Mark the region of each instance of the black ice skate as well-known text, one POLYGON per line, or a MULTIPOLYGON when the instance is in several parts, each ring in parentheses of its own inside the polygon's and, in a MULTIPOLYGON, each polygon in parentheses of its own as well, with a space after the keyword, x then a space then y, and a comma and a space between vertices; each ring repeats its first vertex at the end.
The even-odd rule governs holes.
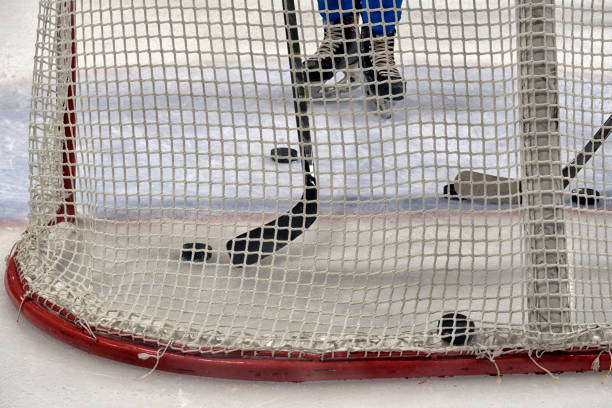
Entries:
POLYGON ((353 88, 360 85, 351 83, 351 72, 359 71, 358 45, 357 32, 354 14, 344 15, 337 23, 331 24, 327 23, 324 29, 324 38, 316 54, 307 59, 305 66, 306 79, 309 83, 309 93, 312 98, 317 99, 325 97, 332 98, 346 94, 353 88), (343 79, 332 86, 325 86, 325 82, 331 80, 341 70, 345 74, 343 79))
POLYGON ((368 99, 373 101, 376 105, 377 110, 385 117, 390 116, 392 104, 394 100, 402 100, 405 92, 405 82, 401 76, 394 60, 394 39, 395 33, 387 35, 377 36, 372 36, 368 27, 363 27, 362 34, 361 54, 362 52, 361 65, 363 71, 365 91, 368 99))

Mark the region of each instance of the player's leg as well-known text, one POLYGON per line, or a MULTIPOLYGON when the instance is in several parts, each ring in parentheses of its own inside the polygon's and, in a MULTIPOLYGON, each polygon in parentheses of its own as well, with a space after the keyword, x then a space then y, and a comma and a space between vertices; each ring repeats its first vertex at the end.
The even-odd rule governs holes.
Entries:
POLYGON ((337 70, 344 70, 359 63, 357 54, 358 46, 355 10, 352 0, 318 0, 318 5, 324 24, 324 37, 317 52, 308 59, 306 63, 307 80, 312 84, 317 84, 310 93, 314 97, 320 96, 321 89, 320 85, 334 77, 337 70))
POLYGON ((363 22, 362 35, 362 59, 361 63, 366 83, 368 94, 389 100, 397 100, 402 99, 405 92, 405 83, 396 65, 394 57, 396 26, 401 17, 402 0, 361 0, 366 3, 362 13, 363 22))
POLYGON ((353 4, 353 0, 317 0, 318 10, 322 17, 324 23, 336 24, 340 22, 341 18, 347 16, 354 14, 355 8, 353 4))

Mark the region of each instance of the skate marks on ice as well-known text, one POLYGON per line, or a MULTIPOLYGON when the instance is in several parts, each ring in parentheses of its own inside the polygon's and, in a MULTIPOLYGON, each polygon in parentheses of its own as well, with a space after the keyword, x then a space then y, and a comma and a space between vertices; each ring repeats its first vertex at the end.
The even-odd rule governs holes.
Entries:
MULTIPOLYGON (((212 210, 288 211, 303 194, 303 174, 299 164, 275 163, 267 154, 275 147, 289 147, 300 150, 294 118, 290 72, 287 65, 272 66, 242 63, 235 67, 215 68, 191 68, 188 75, 201 81, 167 83, 168 88, 156 89, 157 84, 140 82, 136 73, 125 72, 126 79, 115 89, 103 89, 86 81, 81 82, 78 90, 81 94, 96 93, 100 98, 89 100, 90 108, 108 111, 109 123, 120 123, 119 94, 129 92, 145 95, 131 100, 130 111, 148 120, 119 128, 81 116, 77 122, 81 129, 92 134, 81 142, 87 144, 99 133, 102 146, 93 157, 80 157, 76 183, 86 183, 95 176, 98 191, 115 191, 115 203, 107 202, 112 195, 96 194, 97 207, 108 217, 129 215, 130 209, 147 207, 153 216, 179 216, 204 214, 212 210), (120 153, 124 172, 113 170, 113 156, 120 153), (166 191, 173 191, 172 203, 167 196, 166 191), (189 112, 190 122, 185 122, 185 112, 189 112), (155 98, 158 93, 166 94, 166 98, 155 98), (138 177, 153 172, 149 178, 138 177), (115 214, 107 214, 111 206, 115 214)), ((447 79, 447 69, 415 66, 402 69, 406 84, 405 99, 394 103, 391 119, 385 119, 370 110, 366 97, 324 99, 310 102, 313 157, 319 188, 319 200, 322 205, 332 201, 336 204, 412 198, 439 198, 443 188, 461 169, 490 170, 502 177, 517 177, 520 167, 520 139, 518 135, 518 81, 493 81, 501 77, 512 77, 512 68, 453 68, 452 80, 447 79)), ((560 128, 564 161, 572 160, 576 146, 582 146, 605 118, 571 107, 602 105, 601 112, 612 112, 612 103, 596 95, 612 95, 612 80, 579 95, 568 92, 576 85, 570 80, 560 80, 560 128)), ((597 155, 581 173, 584 180, 602 181, 597 188, 604 192, 604 180, 612 178, 604 169, 612 169, 612 155, 597 155)))
POLYGON ((11 80, 0 80, 0 122, 0 154, 2 158, 0 162, 0 176, 2 180, 0 184, 0 219, 20 219, 26 217, 28 210, 27 202, 29 197, 28 182, 29 163, 28 148, 29 118, 31 85, 29 81, 23 80, 11 80))

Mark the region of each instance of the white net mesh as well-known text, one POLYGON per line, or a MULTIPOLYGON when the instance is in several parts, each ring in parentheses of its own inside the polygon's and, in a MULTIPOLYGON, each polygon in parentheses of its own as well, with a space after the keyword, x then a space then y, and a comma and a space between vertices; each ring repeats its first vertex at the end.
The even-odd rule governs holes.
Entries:
POLYGON ((444 1, 362 2, 363 11, 342 7, 357 23, 340 23, 340 48, 328 69, 305 69, 319 55, 337 8, 330 0, 322 18, 317 1, 301 0, 294 7, 269 0, 137 0, 132 2, 41 0, 35 64, 30 136, 31 200, 30 227, 18 247, 18 261, 29 288, 100 332, 188 351, 219 352, 368 353, 465 351, 490 355, 521 350, 549 350, 609 345, 612 338, 611 224, 612 158, 603 142, 611 123, 596 135, 612 111, 612 4, 605 1, 548 0, 444 1), (386 75, 377 30, 387 33, 387 57, 392 54, 405 84, 392 102, 383 89, 394 84, 386 75), (445 313, 466 315, 475 326, 467 335, 451 337, 439 326, 445 313), (300 157, 289 163, 271 159, 271 149, 293 147, 300 157), (182 247, 195 242, 210 246, 199 261, 182 247), (570 173, 565 169, 591 140, 596 140, 570 173), (325 83, 314 79, 326 72, 333 76, 325 83), (240 235, 253 230, 248 246, 240 235), (351 29, 364 40, 351 40, 351 29), (293 53, 288 53, 286 27, 293 53), (388 22, 376 23, 381 12, 388 22), (256 229, 285 215, 265 229, 256 229))

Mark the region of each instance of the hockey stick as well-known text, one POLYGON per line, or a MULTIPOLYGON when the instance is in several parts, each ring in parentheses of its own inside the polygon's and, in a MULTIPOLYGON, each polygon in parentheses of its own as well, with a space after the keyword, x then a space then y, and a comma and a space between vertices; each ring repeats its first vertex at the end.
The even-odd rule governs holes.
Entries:
POLYGON ((303 72, 299 70, 302 66, 294 0, 283 0, 285 27, 291 74, 294 109, 296 113, 296 122, 300 148, 300 153, 304 175, 305 190, 299 202, 286 214, 262 226, 242 234, 227 242, 226 247, 230 254, 231 262, 235 265, 250 265, 258 262, 265 257, 279 250, 298 237, 316 221, 318 206, 317 202, 318 191, 315 177, 311 174, 312 158, 312 150, 310 133, 304 76, 303 72))
MULTIPOLYGON (((489 201, 497 203, 516 204, 520 203, 521 184, 519 180, 491 175, 479 172, 466 170, 459 173, 451 184, 444 186, 444 194, 454 198, 474 200, 489 201)), ((586 163, 590 160, 612 132, 612 114, 598 130, 593 137, 576 156, 572 162, 571 162, 562 169, 563 185, 563 189, 567 187, 580 171, 586 163)))

